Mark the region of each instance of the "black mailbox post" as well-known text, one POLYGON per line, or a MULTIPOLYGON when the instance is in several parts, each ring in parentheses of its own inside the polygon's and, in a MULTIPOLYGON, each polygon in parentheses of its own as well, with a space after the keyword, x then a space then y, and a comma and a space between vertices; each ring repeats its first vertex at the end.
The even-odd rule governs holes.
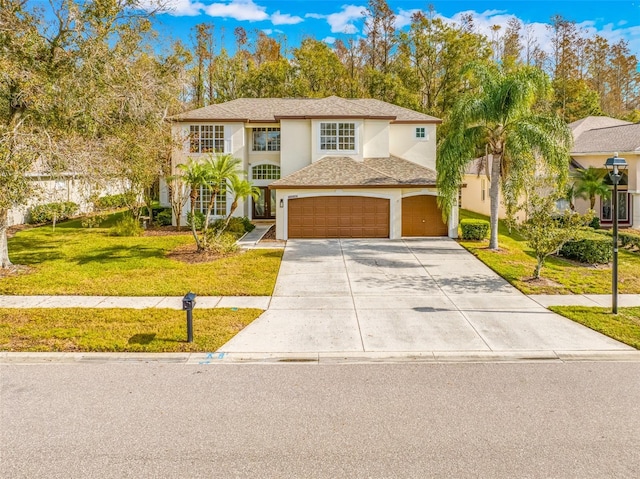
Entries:
POLYGON ((184 296, 182 304, 182 308, 187 314, 187 342, 193 342, 193 323, 192 312, 196 303, 195 299, 197 294, 190 292, 184 296))

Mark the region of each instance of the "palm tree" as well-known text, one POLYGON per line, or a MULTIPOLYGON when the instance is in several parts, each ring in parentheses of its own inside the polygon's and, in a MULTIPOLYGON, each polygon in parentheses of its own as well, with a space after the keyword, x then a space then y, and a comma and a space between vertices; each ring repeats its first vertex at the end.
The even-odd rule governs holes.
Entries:
POLYGON ((190 203, 191 225, 192 233, 196 242, 198 251, 202 251, 204 247, 203 243, 198 234, 196 229, 195 212, 195 207, 199 192, 201 186, 207 183, 207 174, 203 164, 191 158, 188 163, 176 165, 182 172, 182 180, 190 189, 190 203))
POLYGON ((249 180, 237 176, 229 178, 227 190, 233 194, 233 201, 226 219, 224 228, 218 232, 218 237, 228 226, 232 215, 237 208, 239 200, 248 198, 250 196, 256 201, 260 195, 260 189, 252 184, 249 180))
POLYGON ((548 78, 541 70, 528 66, 506 71, 498 67, 474 64, 467 68, 478 82, 478 88, 458 98, 447 123, 448 132, 439 145, 437 160, 437 182, 440 193, 438 200, 444 216, 448 216, 455 202, 468 160, 484 154, 486 148, 491 164, 490 184, 491 218, 490 249, 498 249, 498 223, 499 189, 501 185, 509 198, 519 198, 526 187, 526 178, 533 176, 538 168, 538 158, 542 158, 549 171, 558 176, 562 185, 568 172, 569 158, 568 154, 572 140, 571 132, 559 116, 535 114, 534 107, 547 97, 550 92, 550 84, 548 78))
POLYGON ((596 198, 598 196, 605 198, 609 197, 611 193, 610 187, 605 182, 606 173, 604 170, 592 167, 585 169, 580 168, 576 170, 576 196, 586 199, 588 198, 590 203, 590 209, 594 210, 596 198))
MULTIPOLYGON (((206 232, 209 226, 210 216, 214 206, 217 195, 222 191, 222 189, 227 187, 231 181, 235 181, 239 176, 241 172, 240 166, 242 161, 229 154, 218 154, 216 155, 210 155, 205 161, 203 165, 205 171, 206 181, 205 185, 208 187, 211 193, 211 198, 207 206, 203 231, 206 232)), ((208 243, 207 234, 204 234, 203 246, 207 249, 208 243)))

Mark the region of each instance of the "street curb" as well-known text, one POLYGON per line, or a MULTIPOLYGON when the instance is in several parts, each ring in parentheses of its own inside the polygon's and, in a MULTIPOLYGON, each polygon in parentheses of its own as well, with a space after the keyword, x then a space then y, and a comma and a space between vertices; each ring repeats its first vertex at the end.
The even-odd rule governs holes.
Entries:
POLYGON ((351 352, 343 353, 329 352, 307 353, 226 353, 222 352, 202 353, 101 353, 79 352, 60 353, 40 352, 0 352, 0 365, 15 364, 63 364, 74 363, 93 364, 116 363, 142 364, 153 363, 169 363, 190 365, 241 364, 328 364, 413 363, 492 363, 553 362, 557 363, 574 362, 640 362, 640 351, 634 350, 612 351, 527 351, 489 352, 447 351, 408 352, 351 352))

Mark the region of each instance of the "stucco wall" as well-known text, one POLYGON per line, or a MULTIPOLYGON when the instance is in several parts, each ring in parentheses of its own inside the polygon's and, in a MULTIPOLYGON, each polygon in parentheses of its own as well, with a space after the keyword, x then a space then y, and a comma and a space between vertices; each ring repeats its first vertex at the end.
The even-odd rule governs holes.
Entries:
MULTIPOLYGON (((491 201, 490 198, 490 181, 484 174, 480 175, 473 174, 464 176, 465 187, 461 189, 461 208, 487 216, 490 216, 491 201), (483 179, 484 181, 485 190, 484 201, 482 198, 482 191, 483 179)), ((500 201, 498 215, 500 219, 506 218, 506 209, 503 203, 502 193, 499 197, 500 201)), ((525 216, 524 212, 520 211, 516 214, 516 220, 520 221, 524 220, 525 216)))
POLYGON ((436 169, 436 125, 432 124, 402 124, 392 123, 390 126, 390 135, 389 146, 390 154, 416 163, 434 170, 436 169), (416 139, 416 128, 424 126, 427 136, 425 139, 416 139))
POLYGON ((281 172, 282 177, 286 176, 310 164, 312 160, 311 149, 312 140, 310 120, 282 120, 280 125, 281 129, 281 152, 280 156, 281 172))
POLYGON ((363 126, 364 130, 363 141, 363 158, 384 158, 389 156, 390 130, 390 126, 388 120, 365 120, 363 126))

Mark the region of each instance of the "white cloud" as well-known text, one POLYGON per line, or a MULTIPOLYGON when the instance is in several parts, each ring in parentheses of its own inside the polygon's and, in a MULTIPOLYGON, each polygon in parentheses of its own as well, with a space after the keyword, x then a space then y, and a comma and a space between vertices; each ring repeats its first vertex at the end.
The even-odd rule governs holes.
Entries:
POLYGON ((293 16, 289 14, 283 14, 278 10, 271 15, 271 20, 274 25, 294 25, 300 23, 304 21, 304 19, 298 16, 293 16))
POLYGON ((204 8, 204 10, 208 15, 213 17, 232 18, 239 21, 259 21, 266 20, 270 17, 266 12, 266 8, 255 4, 252 0, 232 0, 228 3, 214 3, 204 8))
POLYGON ((305 13, 305 18, 324 19, 328 18, 327 17, 327 15, 320 14, 314 13, 307 13, 306 15, 305 13))
POLYGON ((322 41, 328 44, 332 45, 335 43, 336 39, 337 38, 330 36, 326 36, 322 41))
POLYGON ((152 11, 158 9, 160 5, 162 7, 161 12, 165 12, 173 16, 196 16, 200 15, 205 6, 203 3, 191 0, 140 0, 139 5, 143 10, 152 11))
POLYGON ((395 25, 396 29, 401 29, 411 24, 412 16, 416 13, 421 11, 420 9, 416 9, 406 10, 400 8, 398 13, 396 14, 395 25))
POLYGON ((364 11, 367 8, 363 6, 345 5, 342 11, 328 15, 327 17, 327 21, 331 27, 331 33, 337 33, 354 34, 358 32, 358 30, 353 22, 364 18, 364 11))
POLYGON ((273 33, 273 29, 262 29, 262 32, 266 35, 271 35, 273 33))

